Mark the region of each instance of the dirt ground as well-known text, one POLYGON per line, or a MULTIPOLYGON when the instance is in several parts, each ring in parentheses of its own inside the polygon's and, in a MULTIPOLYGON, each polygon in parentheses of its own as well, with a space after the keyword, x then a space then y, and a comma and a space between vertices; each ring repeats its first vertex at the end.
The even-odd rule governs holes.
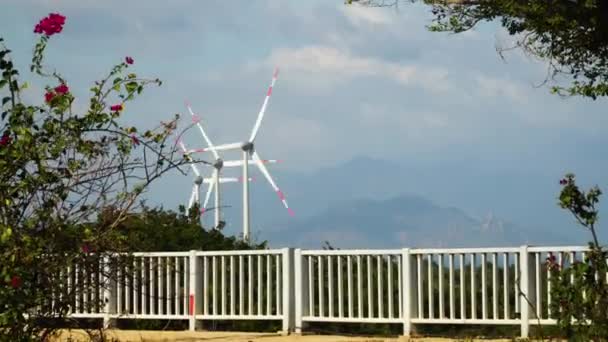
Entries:
MULTIPOLYGON (((265 333, 214 332, 165 331, 141 331, 119 330, 107 330, 107 341, 144 342, 161 342, 170 341, 187 342, 202 341, 225 342, 229 341, 244 342, 277 342, 281 341, 290 342, 380 342, 398 341, 400 342, 411 341, 422 342, 481 341, 508 342, 513 340, 508 339, 496 340, 483 340, 461 339, 457 340, 446 338, 413 338, 409 339, 404 337, 385 338, 379 337, 359 337, 316 335, 294 335, 284 336, 279 334, 265 333)), ((81 330, 65 330, 53 341, 68 341, 73 342, 90 341, 87 334, 81 330)))

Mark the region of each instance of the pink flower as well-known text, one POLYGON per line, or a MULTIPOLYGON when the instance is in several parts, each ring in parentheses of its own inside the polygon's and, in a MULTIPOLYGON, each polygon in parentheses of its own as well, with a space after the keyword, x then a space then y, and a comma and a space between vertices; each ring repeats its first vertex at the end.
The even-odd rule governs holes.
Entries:
POLYGON ((64 95, 65 94, 69 92, 69 89, 67 85, 63 84, 60 85, 54 88, 55 92, 58 94, 64 95))
POLYGON ((111 111, 118 112, 123 110, 123 105, 121 104, 115 104, 117 105, 112 105, 110 108, 111 111))
POLYGON ((6 146, 11 143, 12 139, 9 135, 5 133, 0 139, 0 146, 6 146))
POLYGON ((40 20, 38 24, 35 27, 34 32, 38 34, 44 34, 48 36, 52 36, 54 34, 61 32, 65 23, 66 17, 61 15, 57 13, 52 13, 46 17, 40 20))
POLYGON ((91 249, 89 245, 85 243, 86 244, 82 245, 81 249, 83 253, 87 254, 91 252, 91 249))
POLYGON ((135 134, 132 134, 130 137, 133 144, 133 145, 138 146, 140 143, 140 141, 135 134))
POLYGON ((48 104, 49 103, 55 98, 56 94, 50 91, 45 94, 45 100, 48 104))
POLYGON ((128 65, 132 65, 134 62, 133 58, 129 56, 127 56, 126 58, 125 56, 125 61, 128 65))
POLYGON ((13 275, 11 279, 11 286, 15 289, 20 288, 22 284, 22 280, 20 276, 16 275, 13 275))

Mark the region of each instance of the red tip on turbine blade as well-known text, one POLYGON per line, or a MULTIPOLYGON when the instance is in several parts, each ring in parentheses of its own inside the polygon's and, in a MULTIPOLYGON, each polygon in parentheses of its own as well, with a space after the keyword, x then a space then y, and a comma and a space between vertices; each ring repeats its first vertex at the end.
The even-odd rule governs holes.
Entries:
POLYGON ((197 123, 200 122, 200 118, 199 116, 195 114, 195 115, 192 116, 192 119, 193 123, 197 123))
POLYGON ((274 87, 270 86, 272 87, 269 87, 267 94, 267 96, 271 96, 272 94, 272 88, 274 87))
POLYGON ((277 193, 277 194, 282 201, 286 200, 285 199, 285 197, 282 191, 278 190, 277 193))
POLYGON ((294 211, 290 208, 288 208, 289 215, 291 216, 295 216, 295 215, 294 211))
POLYGON ((273 74, 273 78, 277 78, 279 73, 279 68, 277 68, 279 67, 275 68, 273 74))

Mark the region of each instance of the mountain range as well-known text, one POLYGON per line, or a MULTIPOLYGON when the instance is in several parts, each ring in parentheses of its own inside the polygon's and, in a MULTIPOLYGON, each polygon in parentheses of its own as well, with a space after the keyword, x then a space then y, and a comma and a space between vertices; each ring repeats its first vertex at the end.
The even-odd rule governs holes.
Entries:
POLYGON ((518 246, 522 244, 559 244, 564 242, 567 238, 546 230, 521 227, 509 222, 495 218, 491 215, 481 220, 473 218, 458 208, 441 207, 428 200, 418 196, 408 196, 404 195, 385 200, 360 200, 350 201, 334 206, 312 217, 291 222, 283 230, 268 232, 260 236, 269 240, 272 246, 295 246, 305 248, 319 248, 325 241, 335 248, 391 248, 414 247, 483 247, 518 246))
MULTIPOLYGON (((307 248, 320 248, 327 241, 330 245, 340 248, 460 247, 518 246, 522 244, 551 245, 577 244, 584 243, 587 237, 557 206, 552 198, 538 193, 534 186, 542 185, 545 177, 529 177, 518 182, 502 175, 494 176, 488 169, 486 174, 471 166, 471 179, 455 179, 446 172, 450 167, 414 168, 383 160, 363 157, 312 173, 272 172, 278 183, 286 192, 290 205, 296 212, 296 218, 289 217, 263 179, 259 175, 251 186, 252 210, 252 234, 258 240, 268 240, 272 247, 288 246, 307 248), (506 217, 509 213, 515 213, 519 220, 506 217), (527 220, 526 217, 534 217, 534 213, 539 216, 537 220, 527 220)), ((225 211, 228 223, 227 234, 239 234, 241 230, 241 198, 240 187, 225 187, 224 200, 233 206, 225 211)), ((547 191, 553 191, 552 184, 547 191)))

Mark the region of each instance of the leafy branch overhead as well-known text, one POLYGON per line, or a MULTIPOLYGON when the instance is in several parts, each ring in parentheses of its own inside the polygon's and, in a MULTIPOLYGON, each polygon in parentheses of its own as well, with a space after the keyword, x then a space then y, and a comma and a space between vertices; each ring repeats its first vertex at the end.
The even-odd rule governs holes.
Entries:
MULTIPOLYGON (((460 33, 471 29, 481 22, 498 21, 507 32, 516 39, 515 45, 504 49, 518 48, 533 56, 548 62, 548 79, 555 80, 556 76, 564 74, 571 76, 571 84, 567 86, 553 85, 552 91, 561 95, 578 95, 594 99, 608 95, 608 2, 602 0, 423 0, 421 1, 430 6, 434 19, 429 27, 430 31, 460 33)), ((357 4, 374 7, 385 6, 397 6, 401 0, 347 0, 346 4, 357 4)), ((403 2, 414 2, 417 0, 409 0, 403 2)))

